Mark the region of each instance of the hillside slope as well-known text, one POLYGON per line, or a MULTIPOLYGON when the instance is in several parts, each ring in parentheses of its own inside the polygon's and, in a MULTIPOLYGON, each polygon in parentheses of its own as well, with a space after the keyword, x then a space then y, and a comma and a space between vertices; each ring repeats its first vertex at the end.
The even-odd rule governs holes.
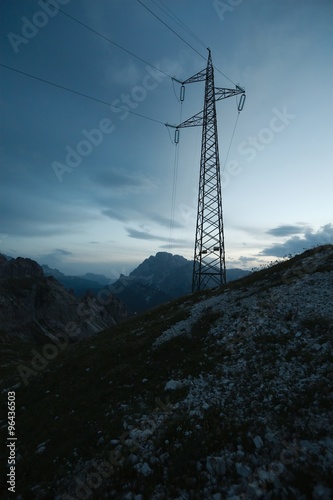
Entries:
MULTIPOLYGON (((32 374, 23 382, 14 363, 2 383, 4 394, 15 384, 17 405, 17 491, 25 499, 82 499, 86 498, 145 499, 304 499, 331 499, 333 494, 333 245, 326 245, 231 283, 221 289, 191 295, 127 321, 96 337, 65 348, 38 373, 32 374)), ((28 364, 29 356, 18 347, 17 357, 28 364)), ((4 420, 1 424, 3 433, 7 424, 4 420)))

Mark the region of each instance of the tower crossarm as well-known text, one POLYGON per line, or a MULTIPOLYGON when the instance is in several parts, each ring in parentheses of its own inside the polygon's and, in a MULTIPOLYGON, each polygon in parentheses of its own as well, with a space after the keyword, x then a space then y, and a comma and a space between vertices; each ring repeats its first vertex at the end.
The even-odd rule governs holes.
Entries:
POLYGON ((203 111, 200 111, 200 112, 194 115, 190 118, 186 120, 180 124, 176 127, 177 129, 182 128, 197 126, 202 126, 203 124, 203 111))
MULTIPOLYGON (((241 99, 238 106, 238 111, 242 111, 245 100, 246 95, 244 89, 238 86, 234 89, 224 88, 214 88, 215 101, 217 101, 238 95, 241 95, 241 99)), ((199 126, 203 126, 204 116, 204 112, 203 110, 178 125, 174 125, 166 124, 166 126, 171 127, 177 129, 189 127, 199 126)), ((192 83, 187 80, 182 84, 188 83, 192 83)), ((198 75, 202 73, 201 71, 198 75)))
POLYGON ((217 101, 238 95, 240 94, 245 96, 245 91, 243 88, 236 86, 236 88, 235 89, 221 88, 215 88, 215 100, 217 101))
POLYGON ((206 67, 205 69, 197 73, 191 77, 180 83, 183 85, 191 83, 197 83, 195 82, 205 81, 207 72, 207 71, 206 67))

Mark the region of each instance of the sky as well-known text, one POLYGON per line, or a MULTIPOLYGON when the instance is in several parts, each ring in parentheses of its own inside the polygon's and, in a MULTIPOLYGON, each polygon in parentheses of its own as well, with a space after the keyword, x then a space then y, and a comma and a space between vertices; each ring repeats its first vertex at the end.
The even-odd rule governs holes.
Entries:
POLYGON ((171 77, 183 81, 206 67, 209 46, 215 70, 215 86, 223 89, 241 85, 246 91, 245 107, 238 116, 236 97, 217 102, 217 111, 226 256, 227 266, 249 269, 320 244, 333 243, 333 135, 333 64, 333 2, 329 0, 48 0, 2 0, 0 10, 0 85, 0 252, 13 257, 25 256, 69 274, 97 272, 113 278, 130 272, 147 257, 163 250, 193 259, 201 144, 201 127, 181 129, 178 146, 174 144, 174 130, 164 124, 177 125, 203 109, 204 82, 186 85, 184 102, 179 102, 180 84, 171 77))

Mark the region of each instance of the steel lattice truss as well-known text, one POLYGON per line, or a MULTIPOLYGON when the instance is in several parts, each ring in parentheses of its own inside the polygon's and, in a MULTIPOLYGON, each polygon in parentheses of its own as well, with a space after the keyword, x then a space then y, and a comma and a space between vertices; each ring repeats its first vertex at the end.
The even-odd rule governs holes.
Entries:
POLYGON ((192 286, 192 291, 201 290, 222 285, 226 282, 225 252, 220 172, 217 126, 216 101, 240 94, 242 95, 238 110, 242 109, 245 97, 245 91, 240 86, 235 89, 214 88, 214 71, 210 50, 206 70, 201 71, 183 82, 182 86, 189 83, 205 81, 205 87, 204 110, 178 125, 176 129, 195 126, 202 126, 202 138, 197 217, 192 286))

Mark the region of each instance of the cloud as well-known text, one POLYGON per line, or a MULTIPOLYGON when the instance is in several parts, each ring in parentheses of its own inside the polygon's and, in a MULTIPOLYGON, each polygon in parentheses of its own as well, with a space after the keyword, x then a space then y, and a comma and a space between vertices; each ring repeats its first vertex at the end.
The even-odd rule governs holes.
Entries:
POLYGON ((323 226, 316 232, 311 229, 307 228, 303 237, 294 236, 281 244, 275 244, 263 250, 259 255, 282 257, 291 254, 300 253, 307 249, 320 245, 333 243, 333 225, 330 223, 323 226))
POLYGON ((270 235, 281 237, 288 236, 296 234, 303 234, 307 226, 308 225, 302 224, 298 224, 300 225, 282 225, 275 228, 273 228, 267 231, 267 234, 272 234, 270 235))
POLYGON ((52 252, 48 254, 41 255, 38 259, 39 263, 49 265, 51 268, 60 264, 62 264, 66 257, 69 256, 73 255, 73 253, 64 249, 58 249, 60 248, 56 249, 52 252))
POLYGON ((159 248, 164 249, 169 249, 171 250, 177 248, 184 248, 189 246, 191 244, 189 243, 187 244, 183 243, 185 244, 167 243, 169 244, 164 244, 159 246, 159 248))
POLYGON ((169 238, 157 235, 155 235, 149 232, 136 230, 137 229, 127 228, 127 232, 129 237, 137 239, 164 241, 168 241, 169 243, 170 239, 169 238))
POLYGON ((171 221, 171 219, 162 215, 156 214, 149 214, 150 218, 162 226, 168 228, 172 227, 175 228, 181 228, 186 227, 182 224, 175 220, 171 221))
POLYGON ((114 220, 116 220, 122 222, 128 222, 128 218, 120 213, 119 211, 110 208, 102 210, 102 214, 114 220))
POLYGON ((171 242, 169 237, 166 237, 154 234, 148 231, 140 231, 135 229, 129 228, 127 228, 127 232, 129 237, 137 239, 160 241, 168 242, 167 243, 172 246, 170 247, 175 247, 177 244, 182 246, 180 247, 186 246, 188 245, 188 241, 187 243, 186 240, 177 239, 173 239, 171 242))
POLYGON ((247 264, 252 262, 254 261, 254 257, 251 257, 241 256, 236 260, 243 264, 247 264))
POLYGON ((41 182, 38 176, 35 177, 35 184, 24 176, 17 174, 17 180, 16 185, 12 180, 9 185, 0 187, 0 213, 6 214, 1 221, 1 231, 9 236, 34 238, 81 233, 85 224, 95 221, 97 217, 91 210, 85 199, 81 199, 75 192, 68 190, 51 191, 54 186, 41 182))
POLYGON ((106 83, 112 84, 116 84, 126 88, 126 87, 130 86, 137 85, 140 80, 141 72, 137 65, 130 61, 127 65, 116 71, 115 70, 114 65, 108 65, 105 70, 105 77, 106 83))
POLYGON ((227 259, 226 264, 227 269, 238 268, 249 270, 262 264, 266 263, 266 259, 260 259, 257 255, 255 256, 250 256, 252 257, 245 256, 241 256, 238 258, 233 258, 227 259))
POLYGON ((56 249, 53 254, 54 255, 60 255, 62 256, 73 255, 73 253, 69 251, 62 249, 56 249))
POLYGON ((122 195, 131 194, 139 194, 152 191, 156 186, 153 180, 142 174, 132 173, 127 172, 125 169, 117 168, 111 168, 111 169, 93 174, 90 178, 93 183, 110 190, 114 193, 122 195))

